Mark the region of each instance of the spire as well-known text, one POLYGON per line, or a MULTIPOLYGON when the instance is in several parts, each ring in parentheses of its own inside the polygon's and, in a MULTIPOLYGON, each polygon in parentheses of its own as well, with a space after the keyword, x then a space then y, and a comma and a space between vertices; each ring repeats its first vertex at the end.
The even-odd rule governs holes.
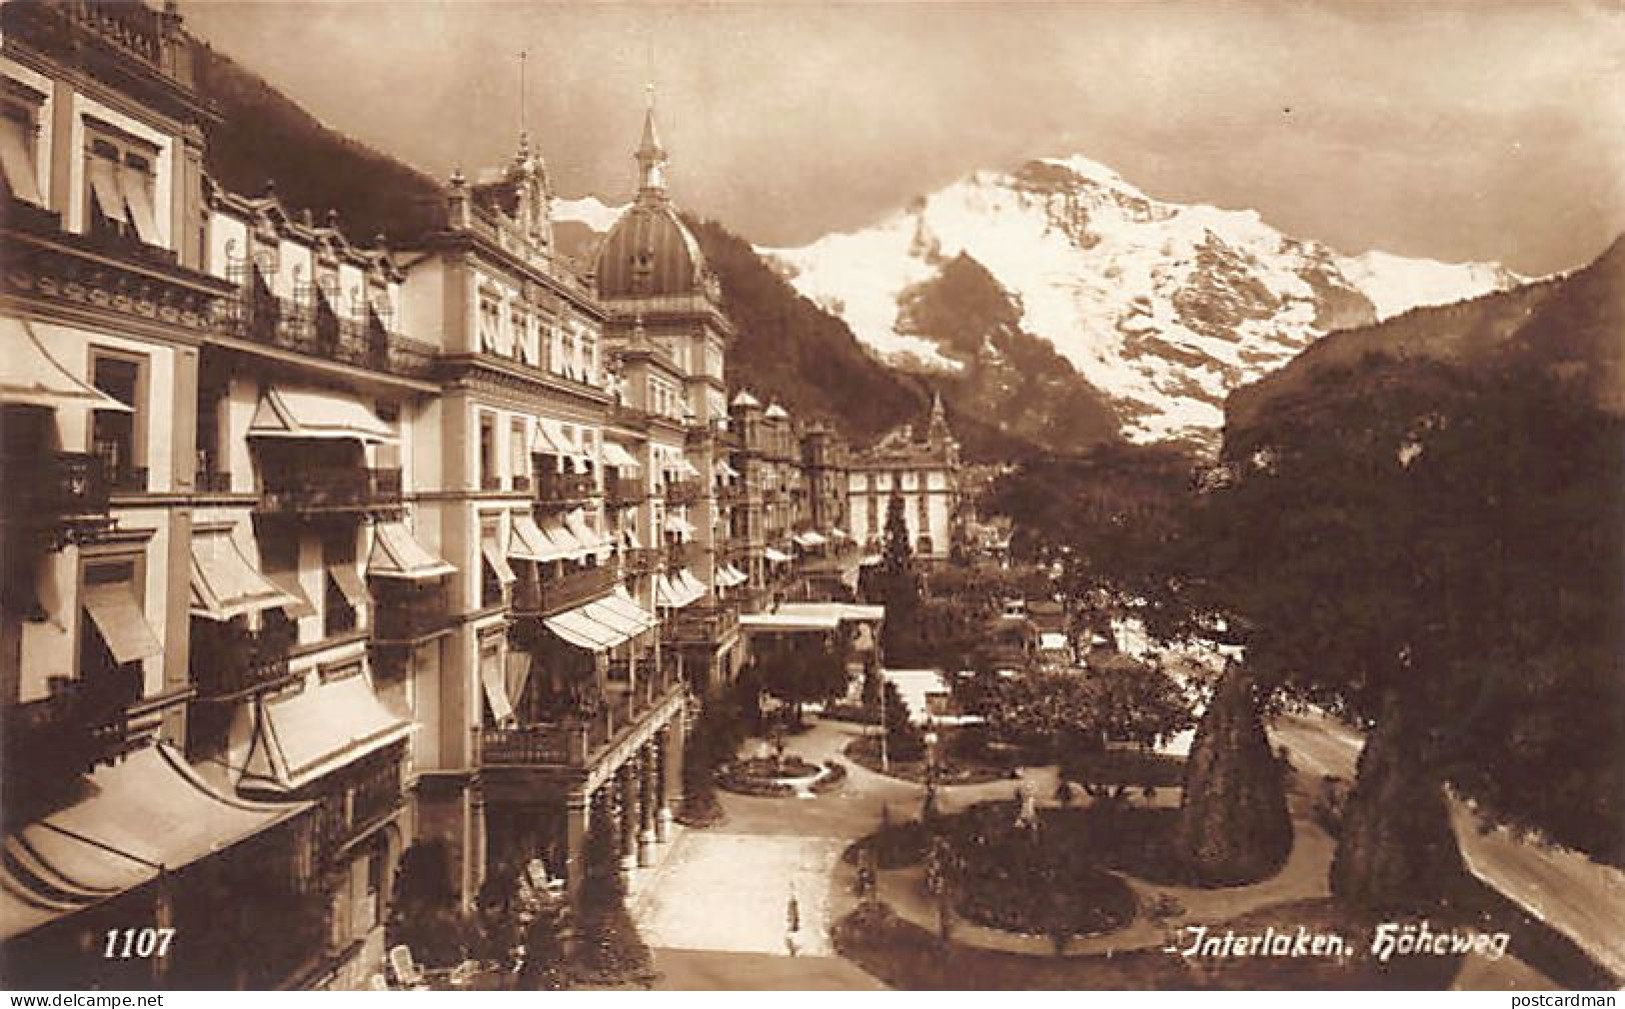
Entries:
POLYGON ((928 420, 927 431, 927 439, 932 442, 945 441, 951 437, 942 400, 940 394, 940 390, 933 390, 932 404, 928 420))
POLYGON ((640 146, 634 155, 639 167, 639 196, 645 198, 663 198, 665 193, 665 179, 666 153, 660 142, 654 116, 654 89, 651 83, 647 88, 647 99, 646 112, 640 146))

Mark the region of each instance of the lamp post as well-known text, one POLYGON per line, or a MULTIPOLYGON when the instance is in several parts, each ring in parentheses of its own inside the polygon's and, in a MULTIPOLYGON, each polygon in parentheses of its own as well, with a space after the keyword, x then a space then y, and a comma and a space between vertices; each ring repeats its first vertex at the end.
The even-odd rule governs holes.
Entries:
POLYGON ((880 678, 880 700, 879 704, 880 730, 880 765, 883 773, 889 773, 888 742, 889 731, 886 712, 886 681, 882 672, 880 678))
POLYGON ((937 791, 939 780, 939 770, 937 748, 938 739, 933 719, 927 721, 927 727, 922 739, 926 748, 926 765, 924 774, 925 792, 925 799, 922 811, 922 819, 931 819, 937 814, 937 791))

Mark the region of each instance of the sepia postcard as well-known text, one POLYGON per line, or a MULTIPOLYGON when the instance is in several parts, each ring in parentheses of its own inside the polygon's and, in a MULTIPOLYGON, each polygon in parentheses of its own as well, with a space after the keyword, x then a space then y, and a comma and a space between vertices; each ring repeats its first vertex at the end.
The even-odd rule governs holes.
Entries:
POLYGON ((147 1006, 184 991, 980 990, 1513 992, 1512 1005, 1609 1005, 1625 979, 1625 6, 1614 0, 551 3, 492 0, 14 0, 0 7, 0 988, 65 993, 27 1004, 147 1006))

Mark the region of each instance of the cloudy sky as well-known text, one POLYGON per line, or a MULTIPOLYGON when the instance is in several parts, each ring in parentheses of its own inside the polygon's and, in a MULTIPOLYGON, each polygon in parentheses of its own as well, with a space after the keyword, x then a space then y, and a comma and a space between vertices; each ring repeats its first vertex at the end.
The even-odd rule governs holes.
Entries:
POLYGON ((1372 248, 1438 258, 1499 260, 1527 274, 1565 269, 1590 259, 1625 227, 1625 0, 1157 2, 1043 4, 569 4, 446 2, 193 2, 183 5, 192 30, 269 79, 328 123, 438 176, 501 164, 512 153, 520 119, 519 50, 530 53, 525 117, 564 196, 629 197, 645 82, 654 81, 676 198, 761 243, 787 245, 863 224, 976 168, 1007 167, 1029 157, 1081 153, 1108 164, 1153 197, 1256 209, 1278 228, 1356 253, 1372 248))

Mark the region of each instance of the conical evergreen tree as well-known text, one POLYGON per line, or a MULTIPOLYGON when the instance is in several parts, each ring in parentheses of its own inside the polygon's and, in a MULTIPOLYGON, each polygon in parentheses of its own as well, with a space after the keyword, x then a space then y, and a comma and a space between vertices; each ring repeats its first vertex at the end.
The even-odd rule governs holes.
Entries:
POLYGON ((580 897, 577 960, 577 970, 583 980, 595 983, 618 983, 646 976, 651 966, 650 952, 640 937, 626 905, 626 890, 620 871, 618 833, 612 812, 606 806, 593 810, 586 841, 584 874, 580 897))

